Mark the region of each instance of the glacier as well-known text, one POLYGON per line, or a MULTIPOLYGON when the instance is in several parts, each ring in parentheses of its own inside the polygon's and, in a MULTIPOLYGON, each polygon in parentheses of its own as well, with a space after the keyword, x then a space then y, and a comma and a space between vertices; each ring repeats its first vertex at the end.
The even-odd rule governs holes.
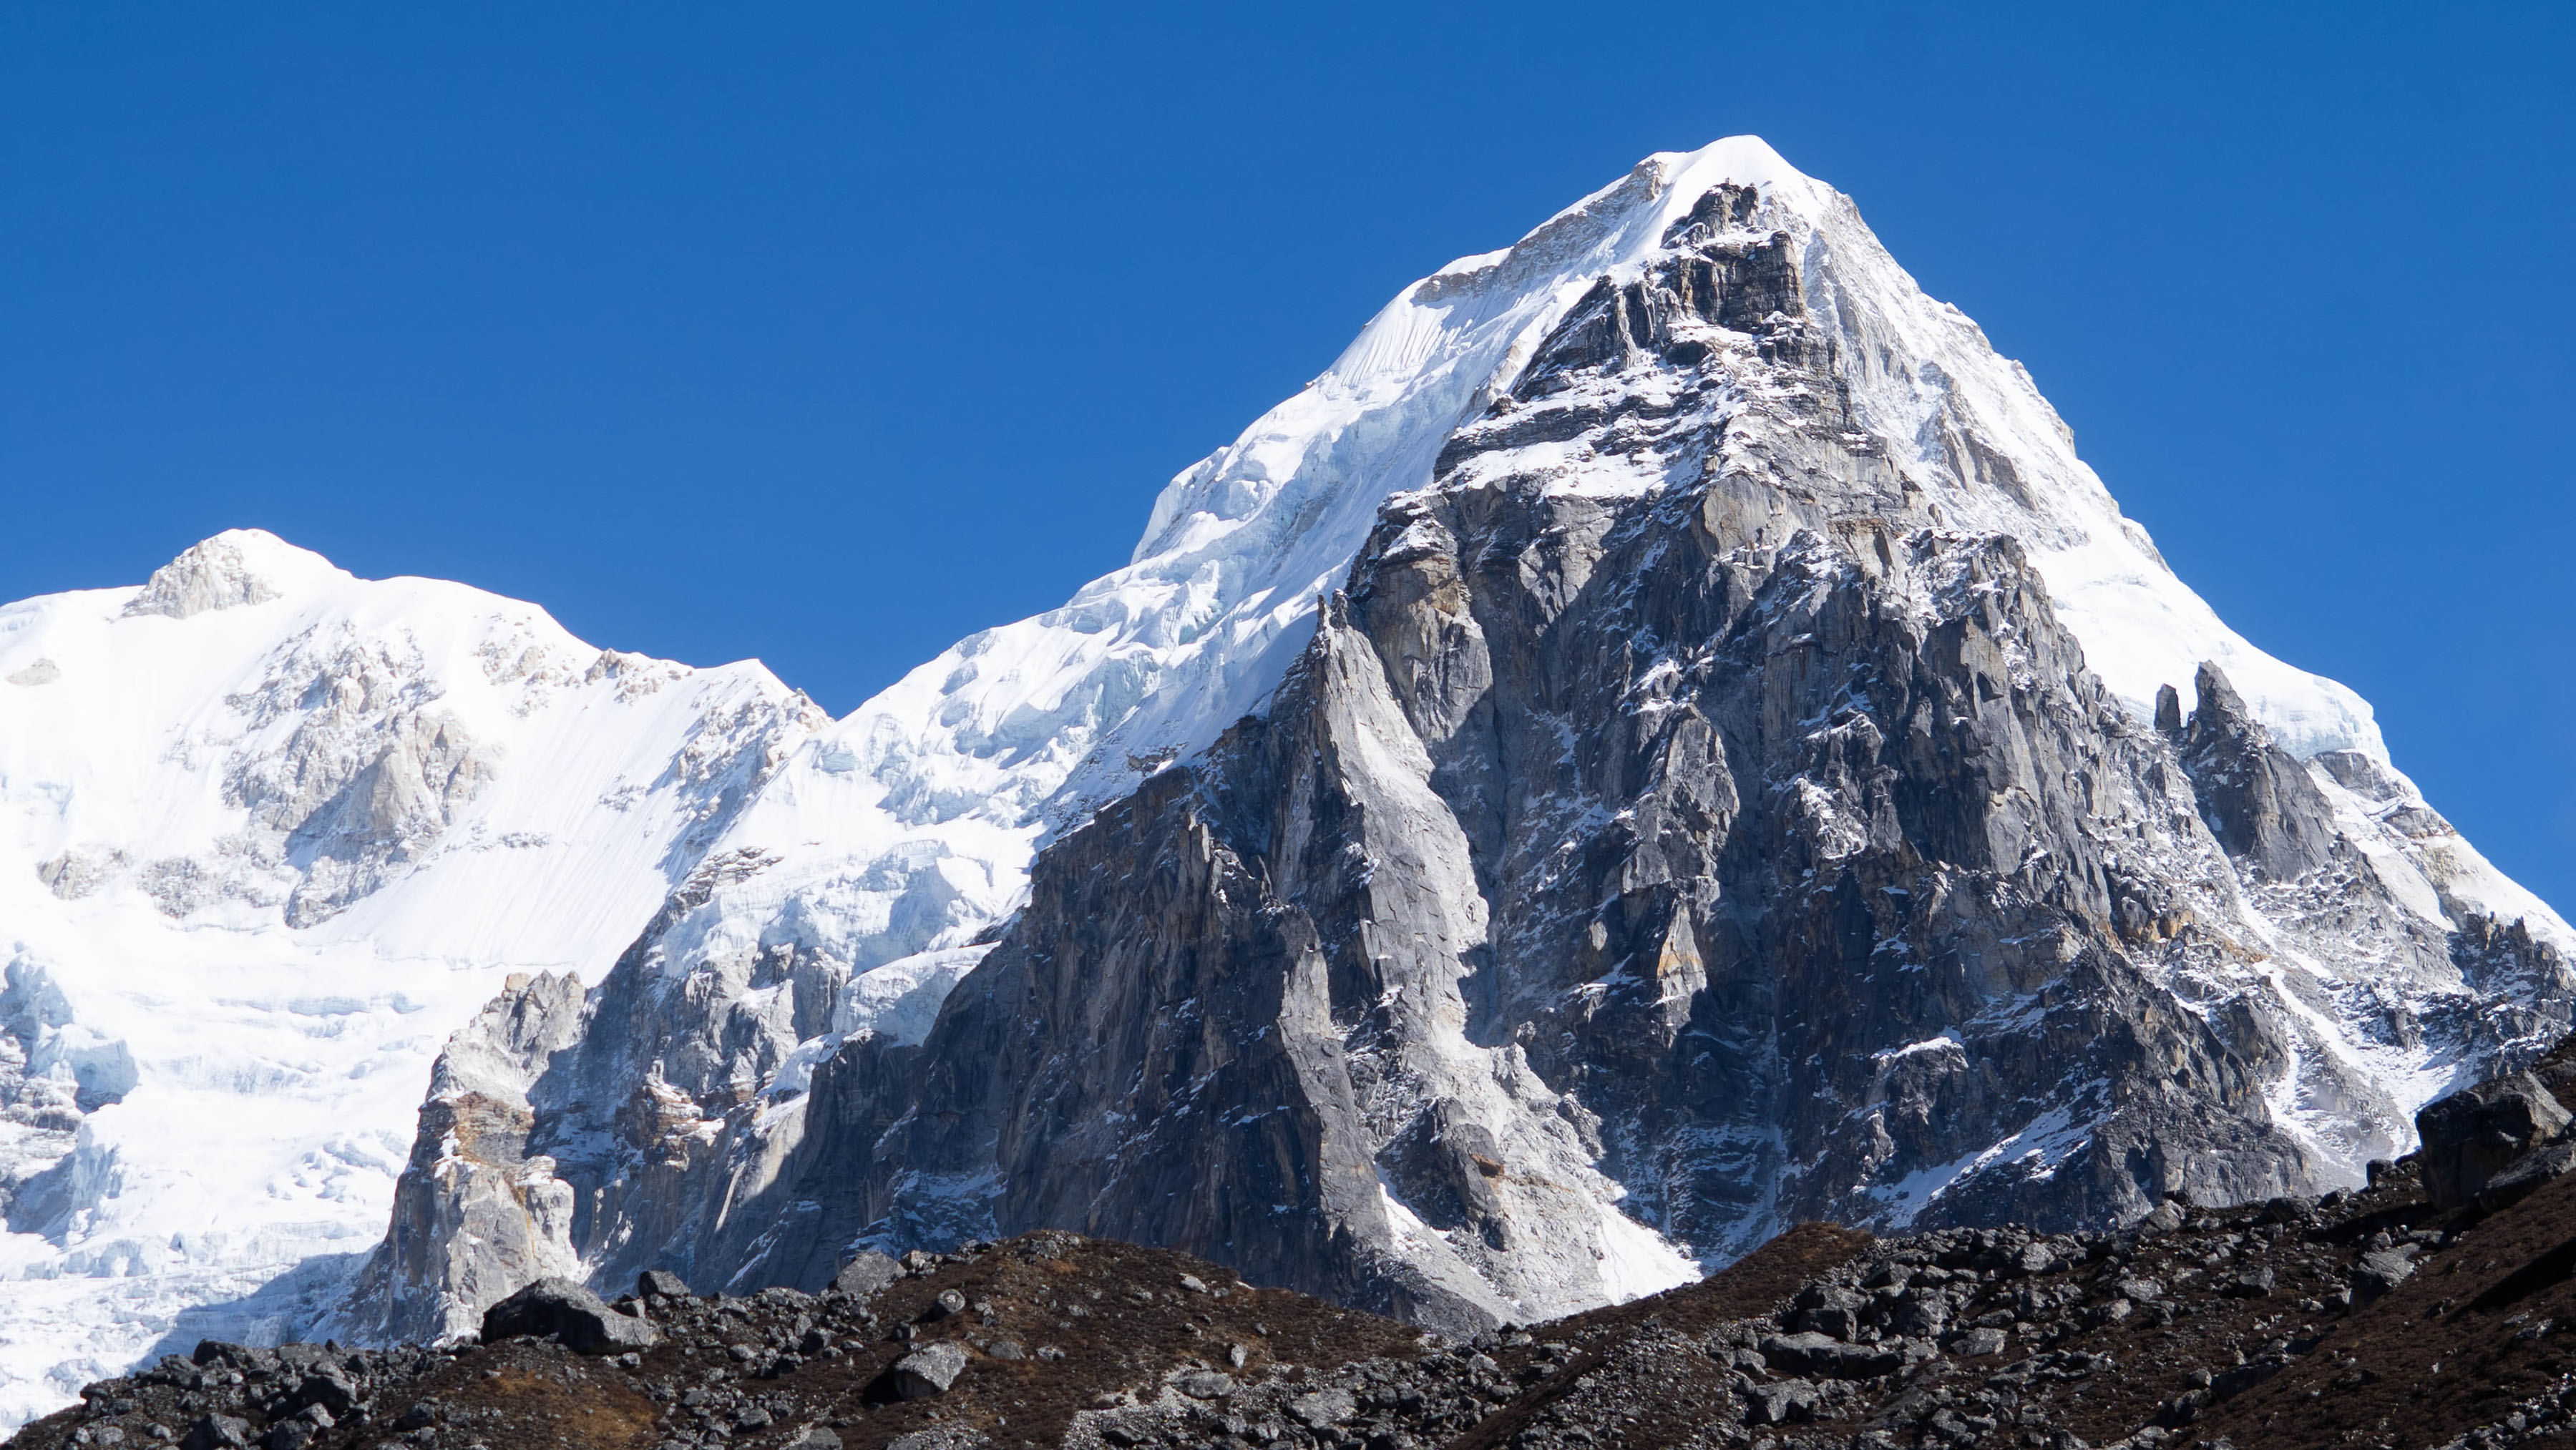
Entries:
MULTIPOLYGON (((175 1335, 268 1335, 327 1319, 390 1211, 424 1082, 447 1036, 529 978, 605 972, 648 926, 669 969, 785 948, 833 963, 847 980, 827 1030, 787 1042, 761 1092, 771 1121, 791 1121, 816 1063, 854 1037, 919 1041, 943 996, 1026 899, 1033 856, 1266 703, 1389 504, 1428 487, 1445 445, 1494 403, 1588 292, 1638 277, 1700 198, 1723 183, 1759 189, 1814 279, 1809 305, 1843 341, 1850 409, 1947 526, 2019 539, 2092 670, 2141 722, 2169 686, 2190 710, 2198 663, 2217 663, 2271 736, 2301 760, 2356 759, 2356 787, 2332 795, 2428 923, 2479 913, 2576 949, 2565 923, 2448 830, 2377 831, 2379 823, 2437 817, 2391 764, 2365 701, 2233 634, 2122 514, 2026 371, 1902 271, 1844 198, 1749 136, 1652 157, 1503 250, 1459 259, 1400 293, 1319 378, 1164 488, 1130 560, 1049 613, 970 636, 835 723, 755 664, 700 671, 580 645, 534 607, 431 580, 360 581, 270 536, 244 530, 201 543, 138 588, 49 596, 0 609, 0 939, 11 951, 0 1023, 0 1187, 12 1195, 0 1251, 0 1418, 21 1421, 175 1335)), ((1692 1272, 1689 1259, 1605 1202, 1606 1297, 1640 1293, 1692 1272)), ((2451 1065, 2396 1059, 2376 1066, 2402 1102, 2431 1096, 2451 1065)), ((1569 455, 1565 487, 1616 496, 1638 480, 1569 455)))

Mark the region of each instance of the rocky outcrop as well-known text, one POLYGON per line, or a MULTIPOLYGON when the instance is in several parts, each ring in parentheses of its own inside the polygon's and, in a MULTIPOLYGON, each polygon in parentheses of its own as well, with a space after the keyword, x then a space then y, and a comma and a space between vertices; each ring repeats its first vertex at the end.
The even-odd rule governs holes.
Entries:
POLYGON ((244 542, 258 543, 242 531, 230 531, 194 545, 154 572, 121 611, 125 617, 155 615, 179 620, 202 613, 270 601, 279 597, 279 587, 260 572, 244 542))
POLYGON ((2562 1135, 2572 1117, 2542 1081, 2527 1072, 2489 1080, 2431 1103, 2417 1114, 2423 1180, 2427 1196, 2437 1208, 2455 1208, 2476 1198, 2501 1171, 2562 1135))
POLYGON ((758 950, 675 980, 655 971, 669 924, 723 882, 757 873, 760 857, 724 856, 704 863, 612 972, 603 991, 587 997, 576 977, 548 975, 517 983, 441 1056, 387 1236, 367 1263, 349 1307, 328 1328, 373 1339, 431 1339, 471 1331, 488 1306, 532 1278, 597 1273, 598 1232, 609 1227, 637 1258, 621 1280, 649 1266, 745 1260, 773 1227, 755 1216, 728 1214, 701 1191, 709 1172, 740 1148, 745 1124, 727 1119, 750 1105, 796 1045, 825 1032, 845 973, 825 962, 758 950))
POLYGON ((2330 864, 2336 839, 2331 807, 2303 764, 2275 744, 2216 666, 2203 664, 2194 680, 2198 703, 2177 745, 2210 829, 2230 854, 2278 880, 2293 880, 2330 864))
POLYGON ((359 1275, 354 1302, 364 1307, 346 1329, 378 1341, 417 1341, 472 1331, 486 1309, 531 1282, 552 1277, 583 1277, 583 1267, 565 1243, 578 1203, 572 1187, 553 1175, 554 1162, 530 1144, 537 1117, 526 1103, 526 1063, 543 1061, 577 1042, 581 986, 576 978, 551 975, 518 982, 482 1014, 439 1059, 410 1160, 400 1182, 388 1234, 359 1275))
POLYGON ((550 1337, 577 1354, 613 1354, 650 1348, 660 1340, 659 1331, 639 1313, 620 1312, 581 1283, 547 1277, 522 1288, 485 1312, 480 1335, 487 1342, 519 1336, 550 1337))
POLYGON ((2289 1012, 2240 982, 2220 1023, 2172 986, 2173 968, 2227 961, 2227 896, 2149 893, 2224 868, 2167 753, 2092 690, 2007 541, 1917 534, 1861 561, 1808 533, 1774 556, 1673 558, 1708 537, 1696 499, 1655 498, 1630 510, 1471 495, 1396 518, 1267 714, 1047 853, 1027 911, 942 1015, 909 1116, 876 1147, 882 1216, 843 1227, 911 1239, 958 1231, 957 1204, 917 1186, 991 1181, 990 1228, 1049 1222, 1188 1247, 1266 1279, 1435 1322, 1512 1317, 1612 1295, 1610 1201, 1716 1258, 1801 1218, 2104 1221, 2142 1213, 2169 1190, 2230 1199, 2310 1188, 2327 1169, 2269 1112, 2262 1089, 2299 1050, 2289 1012), (1565 576, 1637 580, 1623 553, 1660 555, 1672 593, 1580 589, 1565 576), (1474 569, 1495 538, 1571 540, 1553 560, 1474 569))

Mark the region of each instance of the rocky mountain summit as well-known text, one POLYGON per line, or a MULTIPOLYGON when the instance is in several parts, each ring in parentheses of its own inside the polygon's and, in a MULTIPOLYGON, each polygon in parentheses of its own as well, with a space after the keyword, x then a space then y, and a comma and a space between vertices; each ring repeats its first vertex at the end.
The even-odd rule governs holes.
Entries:
POLYGON ((2361 706, 2326 685, 2283 686, 2279 666, 2231 643, 2140 689, 2141 644, 2103 620, 2184 607, 2136 580, 2170 575, 2081 466, 2029 381, 1892 266, 1846 200, 1741 148, 1659 160, 1521 243, 1414 288, 1407 306, 1546 276, 1550 302, 1423 449, 1419 483, 1385 498, 1266 697, 1197 750, 1135 760, 1143 782, 1048 829, 1013 912, 842 982, 844 956, 878 920, 742 842, 728 878, 685 887, 596 989, 537 982, 458 1037, 425 1112, 393 1228, 340 1332, 392 1338, 464 1331, 498 1294, 540 1272, 615 1284, 658 1262, 730 1288, 819 1287, 852 1248, 933 1249, 1051 1226, 1185 1249, 1264 1281, 1453 1332, 1560 1315, 1680 1283, 1810 1219, 1888 1230, 2021 1222, 2060 1232, 2130 1223, 2173 1194, 2218 1204, 2330 1192, 2411 1143, 2410 1115, 2434 1087, 2539 1053, 2567 1027, 2566 927, 2482 863, 2386 762, 2361 706))
POLYGON ((2576 1309, 2576 1180, 2563 1138, 2576 1055, 2566 1054, 2425 1109, 2423 1154, 2372 1164, 2367 1188, 2208 1209, 2174 1196, 2117 1233, 1957 1227, 1882 1239, 1825 1224, 1794 1228, 1706 1280, 1613 1308, 1450 1340, 1284 1290, 1257 1288, 1202 1260, 1049 1230, 894 1260, 863 1253, 818 1294, 777 1287, 746 1296, 693 1296, 678 1275, 650 1270, 613 1305, 568 1280, 539 1281, 493 1307, 480 1334, 440 1349, 258 1348, 216 1341, 83 1391, 83 1403, 23 1431, 10 1450, 179 1444, 189 1450, 500 1450, 567 1445, 609 1450, 980 1450, 984 1447, 1453 1447, 2052 1447, 2509 1447, 2576 1438, 2576 1364, 2557 1329, 2576 1309))

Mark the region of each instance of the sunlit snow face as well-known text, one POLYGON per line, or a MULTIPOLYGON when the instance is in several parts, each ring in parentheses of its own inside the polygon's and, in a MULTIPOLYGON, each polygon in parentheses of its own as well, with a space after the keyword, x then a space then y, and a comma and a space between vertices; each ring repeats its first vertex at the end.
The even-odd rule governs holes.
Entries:
POLYGON ((274 1335, 299 1295, 324 1295, 381 1234, 431 1063, 446 1038, 517 971, 606 969, 691 858, 688 837, 740 802, 768 760, 821 720, 756 665, 701 672, 584 647, 532 607, 431 580, 360 581, 268 536, 241 532, 192 549, 144 589, 52 596, 0 611, 0 906, 14 938, 0 1001, 0 1181, 14 1196, 0 1262, 0 1416, 22 1420, 179 1332, 274 1335))

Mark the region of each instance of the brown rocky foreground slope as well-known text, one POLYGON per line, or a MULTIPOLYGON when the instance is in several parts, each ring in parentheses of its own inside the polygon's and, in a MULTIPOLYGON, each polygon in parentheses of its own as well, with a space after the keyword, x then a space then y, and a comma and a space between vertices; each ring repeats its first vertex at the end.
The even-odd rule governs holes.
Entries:
POLYGON ((22 1430, 10 1450, 224 1450, 253 1443, 269 1450, 869 1450, 1072 1445, 1273 1447, 1886 1446, 2497 1446, 2575 1438, 2576 1332, 2576 1177, 2555 1092, 2576 1070, 2564 1056, 2426 1111, 2427 1150, 2376 1172, 2368 1191, 2210 1211, 2174 1202, 2114 1235, 1961 1229, 1885 1240, 1821 1224, 1798 1228, 1702 1283, 1615 1308, 1454 1343, 1288 1291, 1255 1288, 1188 1256, 1048 1231, 897 1264, 870 1256, 820 1296, 774 1289, 746 1298, 697 1297, 658 1273, 613 1307, 570 1285, 536 1288, 494 1311, 487 1344, 449 1349, 249 1348, 215 1343, 85 1391, 84 1403, 22 1430))

